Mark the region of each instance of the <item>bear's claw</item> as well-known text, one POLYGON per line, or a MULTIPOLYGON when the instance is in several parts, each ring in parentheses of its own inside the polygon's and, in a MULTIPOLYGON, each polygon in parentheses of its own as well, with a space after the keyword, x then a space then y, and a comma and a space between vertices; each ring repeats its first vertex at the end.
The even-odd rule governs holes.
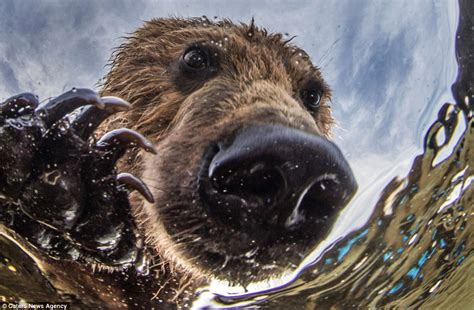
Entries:
POLYGON ((92 104, 102 110, 105 106, 100 97, 97 93, 89 89, 73 89, 45 103, 38 106, 35 111, 35 114, 39 116, 44 121, 47 126, 50 126, 54 123, 59 120, 67 114, 82 106, 88 105, 92 104))
POLYGON ((138 191, 148 201, 153 202, 153 196, 143 181, 128 173, 116 174, 115 163, 130 146, 138 146, 149 152, 156 153, 152 143, 138 133, 128 129, 118 129, 105 134, 96 144, 88 140, 97 127, 110 115, 131 108, 129 103, 117 97, 101 97, 90 89, 74 89, 43 104, 39 104, 36 96, 26 93, 12 97, 0 105, 0 157, 4 162, 0 169, 0 222, 14 230, 36 246, 54 257, 98 263, 108 266, 121 266, 133 263, 140 255, 137 246, 138 239, 125 187, 138 191), (67 115, 82 106, 76 117, 67 115))
POLYGON ((121 173, 117 175, 117 181, 122 184, 126 185, 129 188, 133 190, 137 190, 148 202, 153 203, 154 203, 154 198, 149 189, 144 182, 140 179, 129 173, 121 173))
POLYGON ((119 98, 118 97, 107 97, 102 97, 101 99, 104 104, 104 108, 100 109, 95 106, 87 106, 82 109, 75 118, 72 124, 72 126, 79 137, 80 136, 83 140, 87 139, 106 118, 113 114, 130 109, 131 105, 127 102, 119 98))
POLYGON ((107 133, 97 142, 97 146, 107 152, 114 150, 127 148, 127 147, 136 145, 148 152, 155 154, 157 153, 153 145, 150 141, 140 134, 132 130, 125 128, 120 128, 107 133))
POLYGON ((24 114, 31 113, 31 111, 35 109, 39 104, 37 97, 33 94, 29 93, 24 93, 17 95, 6 100, 4 103, 0 104, 0 118, 11 118, 18 117, 24 114))

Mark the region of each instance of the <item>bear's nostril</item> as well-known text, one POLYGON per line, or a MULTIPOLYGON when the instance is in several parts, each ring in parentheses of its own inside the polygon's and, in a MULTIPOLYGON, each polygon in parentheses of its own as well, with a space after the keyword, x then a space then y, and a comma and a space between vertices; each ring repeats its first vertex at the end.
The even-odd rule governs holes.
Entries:
POLYGON ((284 178, 280 171, 273 167, 267 167, 264 162, 259 162, 248 165, 241 163, 241 167, 228 168, 224 165, 217 169, 210 169, 210 177, 213 186, 221 195, 231 195, 238 196, 246 202, 247 207, 252 208, 257 208, 263 206, 270 206, 276 204, 281 195, 282 191, 286 187, 284 178))
MULTIPOLYGON (((199 181, 201 197, 211 212, 222 220, 239 228, 244 227, 248 230, 259 231, 273 227, 279 227, 291 232, 302 229, 323 231, 332 215, 347 203, 356 190, 356 184, 350 168, 337 147, 326 139, 294 129, 277 125, 260 125, 245 128, 237 133, 232 143, 216 148, 205 159, 201 176, 205 174, 199 181)), ((312 235, 309 231, 305 235, 312 235)))
POLYGON ((323 177, 317 178, 308 188, 303 191, 290 215, 285 219, 285 227, 290 230, 294 230, 302 226, 307 221, 317 225, 322 228, 328 223, 334 214, 345 199, 345 195, 344 191, 341 191, 340 184, 337 179, 327 178, 323 177))

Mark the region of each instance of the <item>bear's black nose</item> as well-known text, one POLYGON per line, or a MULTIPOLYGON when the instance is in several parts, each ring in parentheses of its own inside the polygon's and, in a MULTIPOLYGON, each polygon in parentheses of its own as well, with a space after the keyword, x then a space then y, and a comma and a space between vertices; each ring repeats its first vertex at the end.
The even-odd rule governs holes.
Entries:
POLYGON ((223 221, 245 228, 277 227, 293 231, 305 226, 323 224, 327 222, 329 217, 348 202, 358 187, 347 162, 336 145, 324 138, 280 125, 256 125, 239 130, 230 143, 217 143, 209 152, 202 168, 199 184, 201 194, 211 213, 216 215, 223 221))

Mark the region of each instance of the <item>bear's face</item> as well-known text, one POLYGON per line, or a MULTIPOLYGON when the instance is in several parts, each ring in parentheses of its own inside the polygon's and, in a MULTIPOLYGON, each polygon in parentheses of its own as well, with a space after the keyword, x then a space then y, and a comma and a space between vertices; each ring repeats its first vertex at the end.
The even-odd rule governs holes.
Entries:
POLYGON ((197 275, 208 275, 243 284, 294 269, 327 231, 337 210, 349 200, 355 189, 355 183, 347 165, 334 146, 326 140, 333 122, 328 104, 330 92, 318 69, 312 65, 306 53, 284 41, 280 35, 270 35, 252 25, 235 25, 229 22, 212 23, 205 19, 162 19, 149 22, 117 50, 103 92, 123 97, 134 105, 133 110, 121 118, 122 122, 150 137, 158 149, 158 156, 139 155, 134 163, 155 196, 155 204, 140 203, 137 214, 148 241, 164 259, 197 275))

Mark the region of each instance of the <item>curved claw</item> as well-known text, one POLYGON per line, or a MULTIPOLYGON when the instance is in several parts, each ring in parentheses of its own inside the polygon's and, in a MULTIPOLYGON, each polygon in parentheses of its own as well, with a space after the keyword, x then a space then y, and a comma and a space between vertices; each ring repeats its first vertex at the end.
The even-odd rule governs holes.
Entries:
POLYGON ((150 141, 140 134, 132 130, 125 128, 120 128, 107 133, 97 142, 97 147, 98 147, 107 151, 111 149, 117 150, 117 145, 120 146, 120 149, 124 149, 131 144, 135 144, 150 153, 157 154, 157 152, 153 145, 150 141))
POLYGON ((122 184, 126 185, 128 187, 133 190, 137 190, 148 202, 153 203, 154 203, 154 198, 151 192, 144 182, 140 179, 129 173, 121 173, 117 175, 117 181, 122 184))
POLYGON ((128 102, 118 97, 112 96, 103 96, 105 97, 101 97, 101 99, 104 104, 104 110, 105 110, 110 113, 114 113, 127 110, 131 108, 131 104, 128 102))
POLYGON ((106 118, 112 114, 130 109, 131 105, 126 101, 117 97, 108 96, 100 98, 105 106, 102 110, 94 106, 89 106, 84 108, 77 116, 74 120, 71 125, 72 129, 84 140, 88 138, 94 131, 106 118))
POLYGON ((37 96, 31 93, 23 93, 9 98, 4 102, 0 104, 0 116, 9 117, 17 117, 26 113, 33 111, 39 104, 37 96))
POLYGON ((82 106, 91 104, 102 110, 105 106, 102 100, 97 93, 89 89, 73 89, 53 99, 46 103, 42 104, 36 108, 35 112, 41 117, 48 127, 69 113, 82 106))

